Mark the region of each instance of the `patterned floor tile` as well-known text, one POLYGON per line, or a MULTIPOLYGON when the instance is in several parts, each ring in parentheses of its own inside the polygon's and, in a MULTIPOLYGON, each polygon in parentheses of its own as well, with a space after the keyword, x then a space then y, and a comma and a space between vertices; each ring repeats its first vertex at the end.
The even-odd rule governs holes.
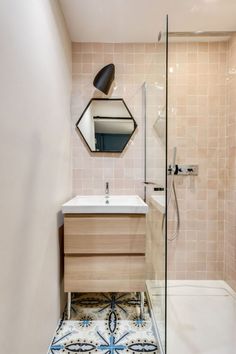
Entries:
POLYGON ((149 313, 147 303, 145 302, 144 318, 140 320, 140 302, 135 293, 109 293, 97 294, 93 293, 91 294, 74 294, 72 301, 72 317, 70 321, 66 320, 66 313, 57 330, 49 352, 51 354, 93 353, 113 354, 130 353, 134 354, 145 353, 159 354, 158 346, 155 338, 149 313))

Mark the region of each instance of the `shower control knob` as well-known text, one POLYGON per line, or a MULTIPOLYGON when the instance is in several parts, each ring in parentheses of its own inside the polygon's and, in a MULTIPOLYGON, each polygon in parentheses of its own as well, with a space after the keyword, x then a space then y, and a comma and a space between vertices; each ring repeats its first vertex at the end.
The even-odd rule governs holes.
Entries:
POLYGON ((177 175, 179 172, 179 167, 180 166, 176 165, 175 165, 174 169, 175 167, 174 174, 175 175, 177 175))
POLYGON ((169 174, 172 174, 180 176, 197 176, 198 174, 198 165, 174 165, 171 170, 171 172, 169 168, 169 174))

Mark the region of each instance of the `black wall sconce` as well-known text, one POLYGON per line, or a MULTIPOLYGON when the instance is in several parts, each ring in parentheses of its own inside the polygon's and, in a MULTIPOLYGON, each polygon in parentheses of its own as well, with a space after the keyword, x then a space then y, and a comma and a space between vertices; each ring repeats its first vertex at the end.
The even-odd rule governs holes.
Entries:
POLYGON ((93 84, 95 87, 96 88, 102 92, 107 95, 108 93, 115 76, 115 65, 113 64, 108 64, 100 70, 97 74, 94 79, 93 84))

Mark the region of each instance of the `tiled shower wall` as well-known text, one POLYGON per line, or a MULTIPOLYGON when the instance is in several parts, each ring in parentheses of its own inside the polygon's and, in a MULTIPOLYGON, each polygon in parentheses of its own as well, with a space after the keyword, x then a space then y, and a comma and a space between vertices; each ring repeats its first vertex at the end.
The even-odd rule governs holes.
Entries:
MULTIPOLYGON (((196 164, 200 167, 198 176, 176 176, 175 180, 180 211, 180 233, 178 238, 168 242, 168 255, 169 275, 170 279, 222 279, 224 271, 224 216, 225 178, 226 144, 225 135, 227 111, 227 79, 228 57, 228 42, 214 42, 188 43, 170 43, 169 50, 169 145, 169 161, 172 161, 173 146, 177 146, 177 164, 196 164)), ((168 237, 172 238, 176 225, 176 215, 172 204, 168 218, 168 237)))
POLYGON ((226 140, 227 172, 226 208, 225 217, 225 279, 236 292, 236 38, 235 34, 229 42, 229 76, 228 95, 229 105, 228 110, 227 131, 226 140))
POLYGON ((164 46, 158 46, 158 50, 155 44, 145 44, 141 43, 137 44, 87 43, 73 43, 73 83, 72 108, 73 164, 73 190, 74 194, 104 194, 105 182, 110 182, 110 192, 113 194, 136 194, 143 196, 144 165, 143 167, 144 155, 143 122, 143 95, 142 86, 144 82, 150 83, 160 78, 159 72, 163 72, 164 68, 163 58, 164 46), (115 63, 115 84, 112 93, 112 97, 116 97, 124 99, 138 125, 137 131, 129 145, 122 154, 113 154, 101 153, 91 154, 75 129, 75 124, 89 100, 93 97, 103 97, 93 88, 93 80, 97 72, 104 66, 110 63, 115 63))

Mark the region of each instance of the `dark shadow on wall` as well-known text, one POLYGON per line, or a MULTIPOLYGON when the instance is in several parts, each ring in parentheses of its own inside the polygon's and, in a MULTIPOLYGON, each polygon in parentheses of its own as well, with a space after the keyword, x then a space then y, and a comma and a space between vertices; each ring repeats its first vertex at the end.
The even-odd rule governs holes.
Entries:
POLYGON ((58 231, 58 236, 59 256, 59 270, 60 290, 60 312, 62 316, 66 303, 66 296, 64 290, 64 223, 62 223, 62 213, 60 212, 59 211, 57 215, 58 231))

